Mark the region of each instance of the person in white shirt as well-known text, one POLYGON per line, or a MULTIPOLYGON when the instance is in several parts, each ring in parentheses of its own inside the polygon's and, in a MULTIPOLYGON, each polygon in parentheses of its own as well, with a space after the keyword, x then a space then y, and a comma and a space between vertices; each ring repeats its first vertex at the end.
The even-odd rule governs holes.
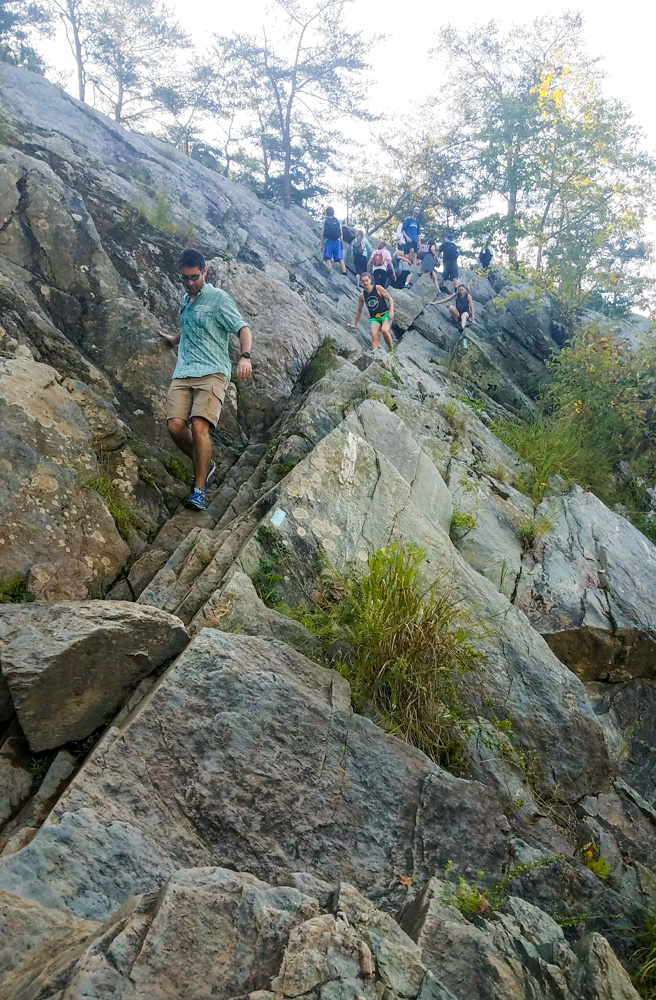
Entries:
POLYGON ((372 275, 374 284, 386 287, 388 279, 388 272, 391 271, 394 280, 396 280, 396 274, 393 263, 391 254, 386 245, 385 241, 381 241, 373 252, 369 263, 372 270, 372 275))

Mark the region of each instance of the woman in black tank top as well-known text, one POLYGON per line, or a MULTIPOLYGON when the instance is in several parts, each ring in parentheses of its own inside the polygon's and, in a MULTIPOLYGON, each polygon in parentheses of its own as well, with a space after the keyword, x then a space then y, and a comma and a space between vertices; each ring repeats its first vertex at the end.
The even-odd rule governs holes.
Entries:
POLYGON ((369 275, 365 273, 361 278, 363 291, 360 295, 354 324, 347 324, 353 329, 357 328, 364 305, 368 308, 371 337, 372 350, 376 350, 378 345, 378 335, 381 333, 390 351, 394 348, 391 335, 391 324, 394 318, 394 302, 391 296, 381 286, 374 283, 369 275))
POLYGON ((365 292, 365 303, 368 309, 371 318, 376 318, 380 317, 387 312, 389 308, 384 297, 378 293, 376 285, 374 285, 370 292, 365 292))
POLYGON ((474 323, 474 309, 473 300, 470 294, 464 285, 459 285, 456 291, 448 297, 430 302, 429 305, 445 305, 452 301, 455 304, 449 306, 449 311, 451 316, 456 322, 460 323, 463 332, 468 322, 474 323))

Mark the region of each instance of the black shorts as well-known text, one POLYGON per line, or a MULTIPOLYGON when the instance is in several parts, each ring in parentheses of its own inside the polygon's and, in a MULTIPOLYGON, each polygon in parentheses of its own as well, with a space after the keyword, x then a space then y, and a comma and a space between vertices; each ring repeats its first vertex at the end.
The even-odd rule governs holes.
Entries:
POLYGON ((356 275, 360 275, 364 274, 367 270, 367 259, 366 255, 359 255, 354 254, 353 259, 354 267, 356 275))
POLYGON ((386 288, 388 277, 388 273, 386 269, 380 268, 374 268, 372 278, 374 285, 379 285, 386 288))
POLYGON ((443 273, 443 278, 445 281, 451 279, 456 279, 460 276, 456 259, 452 260, 444 260, 443 265, 444 268, 443 273))
POLYGON ((405 242, 404 251, 406 254, 412 251, 418 251, 418 243, 415 241, 405 242))

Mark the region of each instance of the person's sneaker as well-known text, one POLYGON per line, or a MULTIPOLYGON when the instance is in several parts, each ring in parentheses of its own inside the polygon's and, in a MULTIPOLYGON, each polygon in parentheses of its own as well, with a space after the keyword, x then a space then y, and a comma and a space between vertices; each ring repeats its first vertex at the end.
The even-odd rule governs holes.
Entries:
MULTIPOLYGON (((206 478, 205 486, 205 490, 207 490, 209 481, 216 472, 216 464, 212 460, 209 471, 206 478)), ((195 487, 195 474, 193 474, 190 480, 189 487, 190 491, 193 491, 195 487)))
POLYGON ((184 503, 185 508, 195 510, 199 510, 203 511, 206 509, 205 496, 205 490, 194 487, 191 491, 190 495, 184 503))

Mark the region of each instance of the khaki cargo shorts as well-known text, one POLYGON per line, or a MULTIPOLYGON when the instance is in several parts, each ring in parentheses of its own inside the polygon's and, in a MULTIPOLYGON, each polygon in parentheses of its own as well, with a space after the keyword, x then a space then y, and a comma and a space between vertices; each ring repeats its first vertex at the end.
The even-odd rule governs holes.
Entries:
POLYGON ((205 376, 173 379, 167 394, 167 420, 176 418, 184 420, 189 423, 192 417, 204 417, 213 427, 217 425, 225 395, 227 384, 226 376, 222 373, 214 373, 205 376))

